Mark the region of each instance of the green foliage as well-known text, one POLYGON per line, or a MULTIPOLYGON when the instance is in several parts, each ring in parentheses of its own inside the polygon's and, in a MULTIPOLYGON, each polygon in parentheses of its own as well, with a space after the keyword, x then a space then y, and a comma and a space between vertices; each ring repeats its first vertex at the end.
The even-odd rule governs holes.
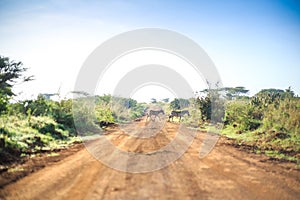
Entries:
POLYGON ((224 117, 225 111, 224 107, 225 101, 220 90, 216 90, 210 89, 212 90, 205 90, 201 92, 207 93, 204 95, 206 96, 198 97, 195 102, 201 113, 201 117, 203 121, 209 121, 213 123, 215 123, 222 122, 224 117))
POLYGON ((53 116, 53 117, 57 123, 61 124, 64 128, 69 130, 70 132, 74 132, 74 126, 73 115, 72 110, 73 100, 69 99, 67 100, 62 100, 59 102, 53 102, 52 107, 53 105, 51 116, 53 116))
POLYGON ((180 104, 179 99, 175 98, 174 100, 170 102, 170 108, 173 110, 179 110, 180 108, 180 104))
POLYGON ((146 104, 138 103, 131 109, 131 119, 136 119, 142 117, 144 115, 144 111, 145 111, 147 105, 146 104))
POLYGON ((109 95, 103 95, 105 96, 86 97, 78 98, 73 101, 73 110, 74 118, 76 125, 76 130, 81 134, 97 132, 98 134, 100 130, 99 126, 103 128, 109 125, 107 124, 128 122, 132 120, 140 117, 144 115, 145 105, 139 103, 135 100, 128 98, 117 97, 109 95))
POLYGON ((179 110, 180 108, 180 104, 178 99, 176 97, 174 100, 170 102, 170 108, 173 110, 179 110))
POLYGON ((96 119, 94 107, 94 99, 91 97, 81 97, 83 98, 78 98, 73 100, 73 112, 74 122, 76 125, 76 130, 79 134, 84 135, 88 134, 90 132, 98 132, 100 131, 99 127, 95 124, 96 119))
POLYGON ((236 124, 241 131, 253 130, 258 129, 261 125, 265 131, 274 130, 286 132, 293 133, 299 132, 299 125, 300 121, 299 110, 299 98, 294 97, 294 93, 289 88, 285 91, 277 89, 266 89, 262 90, 254 96, 249 100, 243 100, 227 102, 226 110, 225 125, 231 124, 230 125, 236 124))
POLYGON ((225 124, 231 124, 231 125, 235 124, 239 129, 244 131, 253 130, 257 129, 261 124, 259 120, 255 118, 255 111, 254 107, 250 105, 248 101, 244 101, 238 100, 236 101, 231 101, 226 104, 225 124))
POLYGON ((169 102, 169 98, 165 98, 160 101, 167 103, 169 102))
POLYGON ((109 107, 105 107, 98 105, 97 105, 95 109, 95 112, 97 121, 101 122, 112 123, 114 122, 114 119, 111 111, 109 107))
POLYGON ((42 95, 38 95, 37 99, 35 100, 27 100, 12 104, 9 104, 8 109, 8 114, 11 115, 27 115, 28 119, 29 122, 32 115, 33 116, 47 116, 51 117, 65 129, 67 129, 71 132, 74 132, 74 127, 72 111, 72 101, 71 99, 67 100, 62 100, 59 102, 53 101, 49 99, 47 99, 42 95))
POLYGON ((146 107, 145 104, 137 103, 137 101, 129 98, 115 97, 113 97, 111 102, 110 104, 110 108, 112 112, 112 114, 116 122, 119 123, 127 122, 140 117, 144 115, 144 111, 146 107))
POLYGON ((196 107, 194 103, 194 99, 190 99, 190 105, 188 109, 190 114, 190 116, 184 116, 182 122, 188 126, 191 127, 196 128, 203 124, 203 121, 201 117, 201 111, 196 107))
POLYGON ((12 92, 12 88, 20 79, 23 83, 24 82, 32 80, 32 76, 27 77, 23 76, 24 72, 28 69, 24 68, 22 63, 20 62, 10 61, 8 57, 6 57, 0 56, 0 114, 6 111, 8 105, 10 98, 15 94, 12 92))
POLYGON ((24 155, 40 152, 40 151, 57 149, 65 146, 75 141, 69 136, 69 132, 65 130, 61 129, 60 124, 54 121, 51 117, 39 116, 38 117, 32 116, 29 124, 26 116, 6 116, 2 115, 0 118, 0 139, 1 143, 0 148, 0 163, 12 161, 15 157, 19 157, 22 153, 24 155))
POLYGON ((201 113, 201 117, 203 121, 211 120, 211 106, 212 108, 211 99, 208 97, 203 97, 199 98, 199 96, 196 100, 196 102, 201 113))
POLYGON ((110 103, 112 100, 112 96, 110 95, 105 95, 101 96, 96 96, 95 99, 95 103, 97 104, 101 104, 106 105, 110 104, 110 103))
POLYGON ((300 163, 300 159, 297 155, 300 151, 300 135, 290 134, 285 133, 281 132, 271 131, 265 131, 261 128, 254 131, 247 131, 237 134, 237 129, 231 126, 227 126, 226 128, 222 130, 222 134, 227 136, 228 138, 232 138, 238 146, 244 147, 252 149, 253 152, 258 153, 264 153, 268 156, 300 163))
POLYGON ((271 88, 269 89, 263 89, 256 94, 255 96, 260 96, 275 95, 282 95, 284 92, 284 90, 271 88))
POLYGON ((300 162, 296 155, 300 153, 300 98, 295 97, 294 92, 289 88, 286 90, 270 89, 262 90, 249 100, 241 100, 231 101, 226 104, 226 110, 225 123, 226 127, 222 132, 230 138, 234 138, 238 144, 251 146, 255 151, 264 152, 268 155, 273 157, 286 159, 300 162))
POLYGON ((155 98, 151 98, 151 103, 155 104, 156 102, 157 104, 157 100, 155 98))
POLYGON ((110 95, 105 95, 103 96, 96 96, 95 99, 95 116, 96 120, 100 125, 105 124, 114 123, 115 121, 113 115, 113 114, 110 108, 112 99, 112 96, 110 95))
POLYGON ((241 87, 241 86, 239 87, 227 87, 220 89, 220 90, 225 92, 225 96, 230 100, 235 99, 239 99, 242 97, 239 95, 244 95, 248 93, 250 91, 244 88, 246 87, 241 87))
POLYGON ((189 100, 187 99, 179 98, 175 98, 174 100, 170 102, 170 108, 173 110, 181 110, 188 107, 190 104, 189 100))
POLYGON ((263 123, 263 128, 266 130, 272 130, 296 134, 300 134, 300 100, 298 99, 293 99, 285 98, 279 102, 279 105, 273 104, 269 105, 269 107, 265 110, 264 114, 263 123))
POLYGON ((5 112, 7 110, 7 106, 9 102, 9 98, 10 100, 9 96, 6 95, 1 93, 0 91, 0 114, 5 112))

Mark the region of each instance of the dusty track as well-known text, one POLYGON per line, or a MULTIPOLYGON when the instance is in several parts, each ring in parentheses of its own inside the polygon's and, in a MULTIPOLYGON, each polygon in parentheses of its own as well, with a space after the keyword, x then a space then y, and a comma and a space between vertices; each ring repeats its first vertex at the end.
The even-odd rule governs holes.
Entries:
MULTIPOLYGON (((91 156, 86 149, 80 151, 50 166, 44 168, 6 187, 0 191, 0 198, 11 199, 300 199, 300 174, 293 163, 269 162, 264 156, 247 153, 225 144, 221 140, 210 154, 205 159, 199 159, 198 154, 203 139, 204 133, 199 132, 190 148, 182 157, 165 168, 154 172, 139 174, 126 173, 114 170, 102 164, 91 156)), ((149 139, 140 139, 127 136, 119 129, 111 130, 107 137, 116 145, 125 150, 135 152, 149 152, 165 146, 174 136, 179 124, 166 123, 160 133, 149 139)), ((136 126, 144 126, 146 122, 142 121, 134 124, 136 126)), ((97 146, 97 140, 92 142, 97 146)))

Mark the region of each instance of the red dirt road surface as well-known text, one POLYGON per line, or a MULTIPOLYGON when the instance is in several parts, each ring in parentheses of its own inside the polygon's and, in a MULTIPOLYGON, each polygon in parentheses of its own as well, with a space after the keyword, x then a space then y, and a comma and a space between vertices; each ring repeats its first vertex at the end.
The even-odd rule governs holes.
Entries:
MULTIPOLYGON (((300 199, 300 174, 294 163, 283 163, 268 160, 266 156, 245 152, 226 144, 226 139, 220 139, 211 153, 203 159, 199 159, 199 152, 205 133, 198 131, 192 144, 182 157, 161 170, 145 173, 128 173, 118 171, 104 165, 93 157, 85 148, 61 160, 6 186, 0 190, 0 199, 77 199, 192 199, 300 199)), ((112 143, 120 148, 133 152, 146 152, 161 148, 174 137, 179 125, 167 122, 158 135, 147 139, 135 138, 126 135, 120 128, 113 128, 105 137, 109 138, 112 143)), ((135 126, 145 126, 145 121, 135 122, 135 126)), ((99 144, 97 139, 91 142, 95 145, 99 144)))

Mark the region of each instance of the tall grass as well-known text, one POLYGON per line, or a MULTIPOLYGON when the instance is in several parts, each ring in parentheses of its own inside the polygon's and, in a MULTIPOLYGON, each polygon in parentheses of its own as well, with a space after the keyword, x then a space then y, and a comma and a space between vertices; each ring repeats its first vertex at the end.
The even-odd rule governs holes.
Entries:
POLYGON ((272 104, 268 107, 264 113, 263 124, 263 128, 266 130, 272 130, 293 134, 299 135, 300 133, 300 100, 295 98, 296 99, 285 99, 281 101, 280 100, 279 106, 272 104))
POLYGON ((253 146, 256 152, 263 152, 269 155, 299 162, 300 144, 300 98, 295 97, 275 98, 271 100, 266 97, 260 97, 262 100, 255 98, 255 103, 251 102, 251 100, 236 100, 228 102, 226 106, 225 125, 225 129, 221 132, 225 135, 236 140, 237 144, 253 146))
POLYGON ((30 119, 25 116, 0 116, 0 137, 1 143, 0 154, 1 156, 0 163, 4 164, 3 163, 14 160, 15 157, 19 157, 21 155, 25 155, 34 153, 62 148, 75 141, 79 141, 79 138, 70 137, 70 134, 68 130, 64 130, 62 126, 49 117, 43 116, 31 116, 30 119))

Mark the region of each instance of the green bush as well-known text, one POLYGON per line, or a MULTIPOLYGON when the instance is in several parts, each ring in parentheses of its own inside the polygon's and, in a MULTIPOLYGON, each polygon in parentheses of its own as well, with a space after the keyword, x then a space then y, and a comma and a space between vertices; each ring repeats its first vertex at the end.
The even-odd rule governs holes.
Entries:
POLYGON ((60 129, 59 124, 50 117, 46 117, 38 116, 39 117, 32 116, 29 121, 26 116, 9 116, 9 120, 6 116, 0 116, 0 159, 0 163, 12 160, 9 158, 18 157, 22 154, 29 154, 41 151, 45 149, 55 149, 70 143, 74 140, 70 136, 68 131, 60 129))
POLYGON ((233 100, 235 101, 230 101, 226 104, 225 125, 234 125, 238 127, 239 129, 243 131, 254 130, 260 127, 261 123, 261 121, 255 118, 257 114, 255 109, 251 104, 250 105, 248 100, 233 100))
POLYGON ((66 100, 62 100, 58 102, 47 99, 42 95, 39 95, 37 99, 35 100, 27 100, 12 104, 9 105, 9 115, 27 115, 30 119, 30 116, 46 116, 53 117, 57 123, 59 123, 64 126, 64 129, 67 129, 74 132, 74 124, 73 120, 72 107, 73 101, 70 99, 66 100))
POLYGON ((144 115, 144 111, 146 107, 144 104, 139 103, 135 100, 128 98, 117 97, 113 97, 110 103, 110 109, 112 113, 115 122, 120 123, 125 123, 140 117, 144 115))
POLYGON ((292 99, 287 99, 281 100, 278 106, 273 105, 269 105, 265 112, 264 113, 263 124, 263 128, 266 130, 272 130, 290 133, 295 134, 300 134, 300 100, 296 98, 292 99))
POLYGON ((82 97, 84 98, 79 98, 74 100, 73 103, 72 112, 73 110, 74 123, 76 126, 76 132, 80 134, 80 135, 84 135, 94 133, 100 132, 99 126, 95 125, 96 118, 95 114, 94 99, 90 97, 82 97))
POLYGON ((102 122, 109 123, 113 123, 114 121, 114 119, 111 111, 109 107, 105 107, 100 105, 97 105, 95 109, 95 113, 97 121, 102 122))

